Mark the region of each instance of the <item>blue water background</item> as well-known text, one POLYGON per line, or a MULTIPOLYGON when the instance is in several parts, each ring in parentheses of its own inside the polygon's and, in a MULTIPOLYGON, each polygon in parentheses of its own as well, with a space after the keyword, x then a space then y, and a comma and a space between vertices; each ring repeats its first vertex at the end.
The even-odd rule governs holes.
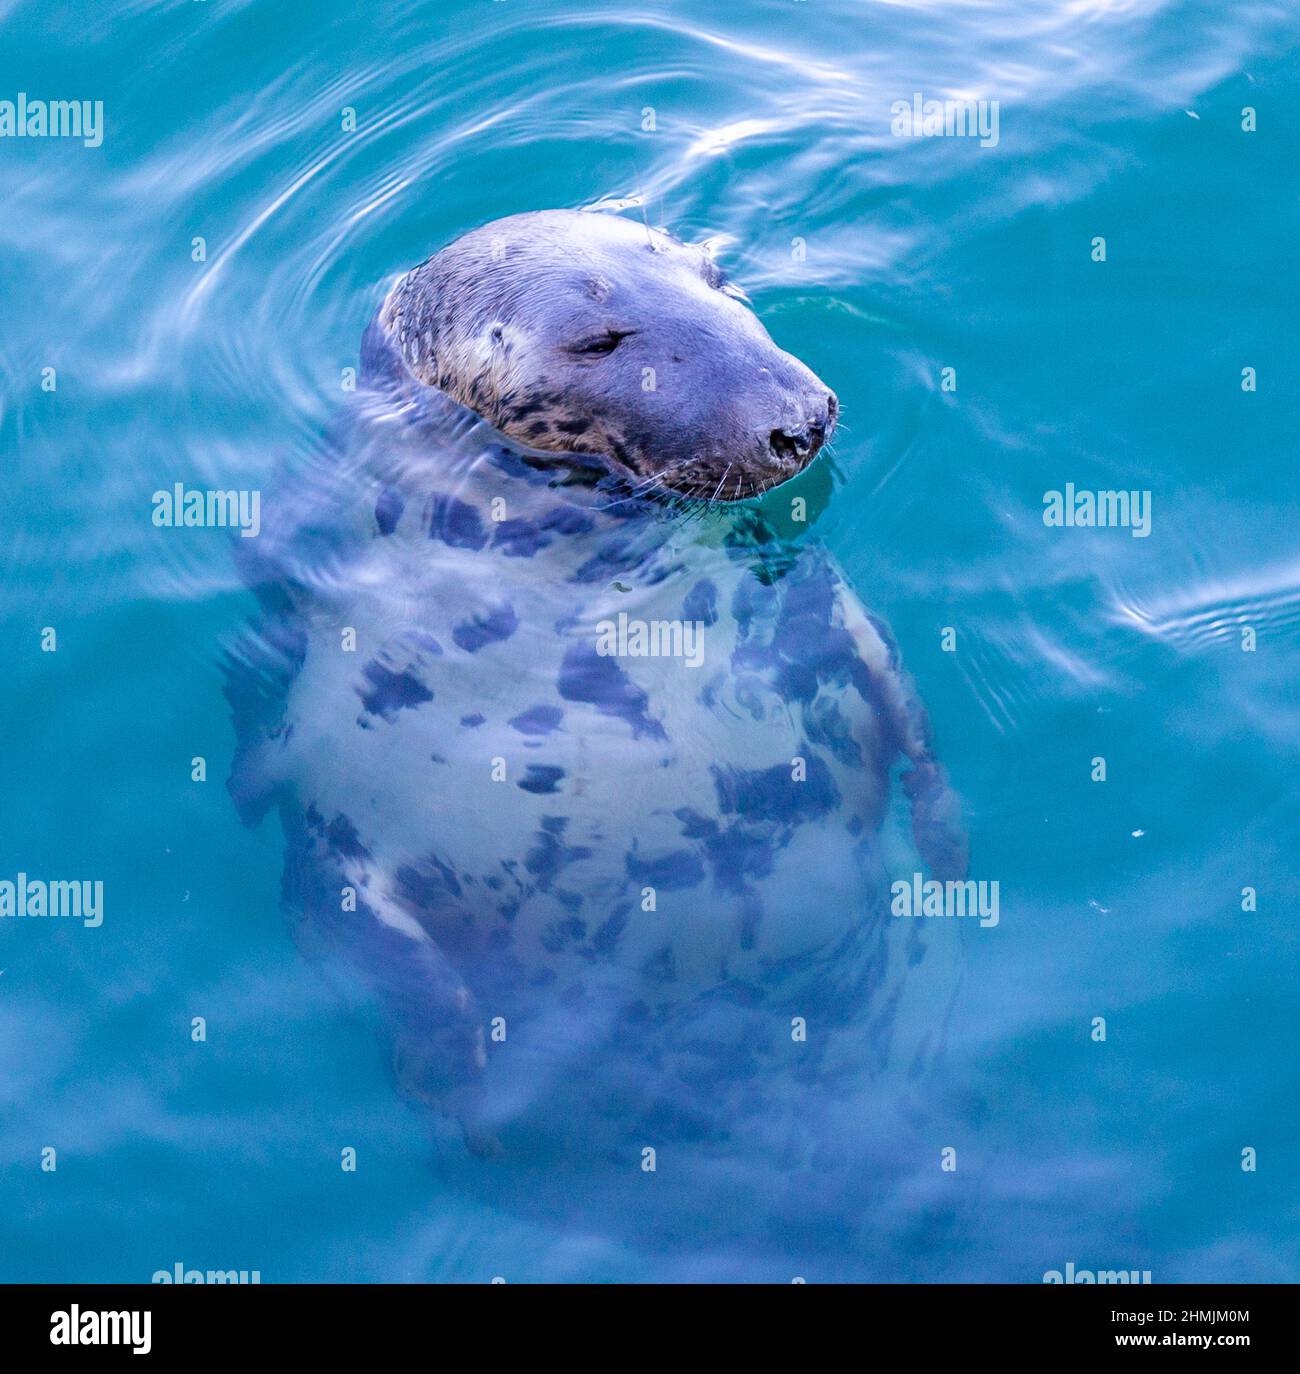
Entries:
POLYGON ((343 3, 0 4, 0 96, 103 99, 106 141, 0 140, 1 559, 0 875, 101 876, 108 896, 100 930, 22 920, 0 923, 0 1280, 140 1280, 174 1265, 258 1269, 264 1280, 1039 1279, 1062 1266, 1148 1268, 1158 1280, 1297 1279, 1300 1152, 1297 985, 1300 555, 1297 551, 1297 12, 1284 3, 765 3, 347 5, 343 3), (890 623, 931 712, 938 749, 966 803, 976 876, 1001 882, 1001 925, 971 935, 943 1109, 915 1162, 916 1190, 871 1191, 841 1225, 638 1233, 638 1173, 584 1203, 581 1161, 530 1206, 493 1207, 446 1134, 396 1094, 381 1038, 296 950, 279 907, 280 831, 240 827, 223 784, 233 745, 220 661, 251 606, 221 534, 153 527, 150 495, 171 485, 263 487, 279 463, 314 451, 342 402, 341 378, 386 281, 459 233, 500 214, 613 199, 689 238, 711 238, 775 336, 837 389, 846 421, 833 453, 804 477, 817 525, 870 608, 890 623), (1042 493, 1066 485, 1151 490, 1153 533, 1045 528, 1042 493), (916 93, 998 99, 1000 142, 893 137, 890 106, 916 93), (341 1146, 358 1149, 359 1172, 340 1172, 341 1146))

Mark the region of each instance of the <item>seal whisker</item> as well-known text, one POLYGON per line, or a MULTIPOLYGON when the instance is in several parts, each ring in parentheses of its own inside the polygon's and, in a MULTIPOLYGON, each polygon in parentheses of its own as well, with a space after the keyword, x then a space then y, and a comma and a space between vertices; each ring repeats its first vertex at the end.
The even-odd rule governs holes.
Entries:
POLYGON ((600 511, 604 511, 629 501, 653 496, 657 490, 668 490, 661 486, 656 486, 662 478, 671 468, 665 467, 658 472, 641 479, 632 485, 626 494, 604 505, 592 508, 600 511))

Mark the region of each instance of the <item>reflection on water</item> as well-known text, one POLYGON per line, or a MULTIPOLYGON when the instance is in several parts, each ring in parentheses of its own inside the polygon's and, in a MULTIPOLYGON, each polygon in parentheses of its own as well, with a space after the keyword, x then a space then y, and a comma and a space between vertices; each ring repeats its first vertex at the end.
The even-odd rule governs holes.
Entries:
POLYGON ((1286 201, 1296 20, 1285 4, 753 4, 722 16, 671 3, 624 8, 549 4, 172 6, 140 0, 68 15, 5 4, 3 90, 105 101, 104 147, 26 138, 0 143, 1 434, 8 479, 0 519, 5 644, 6 871, 103 878, 107 913, 98 932, 0 923, 0 1181, 6 1278, 131 1278, 180 1262, 260 1267, 264 1278, 1038 1278, 1067 1262, 1151 1269, 1158 1279, 1294 1278, 1294 1061, 1296 636, 1293 215, 1286 201), (252 608, 228 541, 215 531, 155 528, 150 497, 173 486, 269 489, 274 471, 329 472, 361 331, 393 277, 466 228, 517 210, 608 202, 697 241, 709 238, 776 338, 834 386, 844 410, 836 447, 783 494, 807 494, 814 527, 870 610, 889 622, 932 714, 937 747, 965 801, 976 876, 1001 880, 1001 924, 971 933, 942 1069, 906 1112, 883 1112, 848 1036, 802 1100, 797 1147, 760 1111, 736 1147, 702 1150, 646 1182, 573 1152, 492 1172, 397 1093, 362 989, 327 985, 295 948, 278 903, 284 844, 272 825, 244 831, 220 785, 235 746, 222 694, 222 656, 252 608), (1152 492, 1152 536, 1044 526, 1042 494, 1065 486, 1152 492), (1000 101, 1000 142, 892 135, 890 105, 915 95, 1000 101), (340 1191, 337 1151, 351 1143, 363 1165, 340 1191), (31 1164, 53 1142, 64 1161, 52 1179, 31 1164))

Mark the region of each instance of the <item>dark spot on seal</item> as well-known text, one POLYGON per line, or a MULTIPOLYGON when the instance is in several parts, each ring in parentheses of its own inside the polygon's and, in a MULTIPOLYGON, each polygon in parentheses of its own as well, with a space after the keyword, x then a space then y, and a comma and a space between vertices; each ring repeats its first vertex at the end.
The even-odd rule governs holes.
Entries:
POLYGON ((530 557, 550 544, 554 535, 570 536, 589 533, 595 527, 592 518, 579 509, 559 506, 536 523, 517 518, 499 522, 493 544, 509 557, 530 557))
POLYGON ((634 573, 644 560, 644 556, 632 540, 616 539, 604 542, 591 558, 578 567, 572 575, 571 580, 579 583, 608 582, 619 572, 634 573))
POLYGON ((419 679, 409 672, 393 672, 375 659, 365 665, 363 673, 369 684, 356 687, 366 712, 389 721, 399 710, 415 708, 434 699, 433 694, 419 679))
POLYGON ((616 907, 607 920, 601 925, 592 938, 591 945, 595 953, 607 956, 613 953, 621 935, 627 924, 631 905, 624 903, 616 907))
POLYGON ((486 717, 479 713, 475 713, 461 717, 459 722, 462 727, 475 728, 481 725, 485 722, 486 717))
POLYGON ((559 708, 546 705, 537 705, 510 719, 509 725, 521 734, 532 736, 539 736, 547 734, 558 728, 563 718, 564 712, 559 708))
POLYGON ((524 867, 537 881, 539 888, 546 890, 552 881, 566 865, 588 858, 592 852, 589 847, 565 845, 563 838, 568 824, 567 818, 558 816, 548 816, 543 818, 541 829, 537 833, 537 843, 525 856, 524 867))
POLYGON ((744 577, 736 588, 732 596, 731 613, 737 624, 738 635, 741 641, 738 657, 743 653, 754 654, 754 648, 744 642, 766 629, 770 630, 769 622, 776 615, 777 593, 771 584, 754 577, 744 577))
POLYGON ((587 929, 585 923, 574 915, 551 923, 541 934, 540 939, 543 946, 549 953, 558 953, 585 938, 587 929))
POLYGON ((309 804, 304 812, 304 821, 309 829, 324 839, 331 851, 346 858, 367 859, 372 857, 369 850, 362 844, 356 826, 346 814, 338 813, 327 826, 322 815, 314 804, 309 804))
POLYGON ((547 515, 542 522, 542 528, 567 536, 581 535, 589 533, 595 529, 595 522, 593 518, 581 510, 571 507, 560 507, 547 515))
POLYGON ((518 787, 531 793, 540 794, 554 793, 558 791, 558 783, 565 777, 565 769, 556 766, 529 764, 525 778, 516 783, 518 787))
POLYGON ((715 882, 724 890, 735 893, 744 893, 750 881, 759 881, 770 874, 775 853, 788 843, 789 831, 782 835, 769 822, 753 826, 739 820, 725 826, 686 807, 674 813, 681 822, 683 837, 703 842, 715 882))
POLYGON ((538 524, 521 519, 510 519, 501 522, 497 525, 493 543, 506 557, 530 557, 551 542, 538 524))
POLYGON ((391 535, 394 531, 405 508, 405 498, 397 487, 389 486, 383 489, 376 501, 375 516, 379 533, 384 536, 391 535))
POLYGON ((662 740, 668 738, 662 724, 647 714, 648 699, 646 693, 628 678, 612 657, 598 655, 593 645, 575 644, 569 648, 562 663, 557 684, 558 693, 567 700, 591 704, 604 714, 624 719, 631 727, 635 738, 645 735, 662 740))
POLYGON ((686 620, 702 622, 705 626, 711 626, 717 622, 717 588, 711 580, 704 579, 694 585, 683 600, 683 615, 686 620))
POLYGON ((453 628, 453 639, 458 646, 467 652, 475 653, 486 645, 510 638, 518 628, 518 619, 513 607, 506 603, 489 612, 479 615, 468 621, 464 621, 453 628))
MULTIPOLYGON (((545 486, 551 479, 555 465, 530 455, 496 445, 488 448, 488 456, 494 467, 508 477, 521 480, 533 487, 545 486)), ((535 402, 523 408, 530 412, 540 408, 535 402)))
POLYGON ((839 793, 825 761, 813 754, 807 761, 807 778, 801 782, 792 779, 790 765, 782 764, 763 770, 746 770, 715 765, 712 769, 719 808, 723 814, 738 815, 748 822, 765 821, 787 826, 822 817, 836 809, 840 802, 839 793))
POLYGON ((488 541, 479 513, 475 508, 453 497, 447 496, 436 496, 431 503, 429 532, 430 538, 438 539, 452 547, 474 550, 482 550, 488 541))
POLYGON ((697 886, 704 881, 706 875, 700 857, 692 850, 680 850, 653 860, 643 860, 634 853, 628 853, 625 857, 626 872, 632 879, 642 884, 665 890, 683 889, 697 886))
POLYGON ((833 696, 819 697, 805 708, 804 724, 808 739, 826 749, 840 762, 850 766, 860 766, 863 762, 861 746, 853 734, 851 723, 841 710, 837 699, 833 696))
POLYGON ((403 865, 395 873, 398 895, 418 909, 431 910, 451 897, 461 897, 462 889, 453 870, 435 855, 431 855, 416 865, 403 865))

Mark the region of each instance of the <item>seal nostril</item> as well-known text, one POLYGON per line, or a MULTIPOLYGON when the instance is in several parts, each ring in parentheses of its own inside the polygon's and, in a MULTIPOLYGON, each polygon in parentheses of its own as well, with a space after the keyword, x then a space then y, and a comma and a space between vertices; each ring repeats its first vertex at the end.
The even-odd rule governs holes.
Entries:
POLYGON ((807 452, 807 440, 801 435, 794 435, 778 429, 771 432, 769 439, 769 445, 773 454, 780 460, 789 462, 797 459, 807 452))
POLYGON ((826 391, 815 399, 809 398, 805 403, 804 412, 805 422, 797 427, 791 426, 771 431, 769 438, 769 448, 776 459, 783 464, 797 464, 804 467, 815 456, 835 428, 839 411, 838 399, 832 392, 826 391))

